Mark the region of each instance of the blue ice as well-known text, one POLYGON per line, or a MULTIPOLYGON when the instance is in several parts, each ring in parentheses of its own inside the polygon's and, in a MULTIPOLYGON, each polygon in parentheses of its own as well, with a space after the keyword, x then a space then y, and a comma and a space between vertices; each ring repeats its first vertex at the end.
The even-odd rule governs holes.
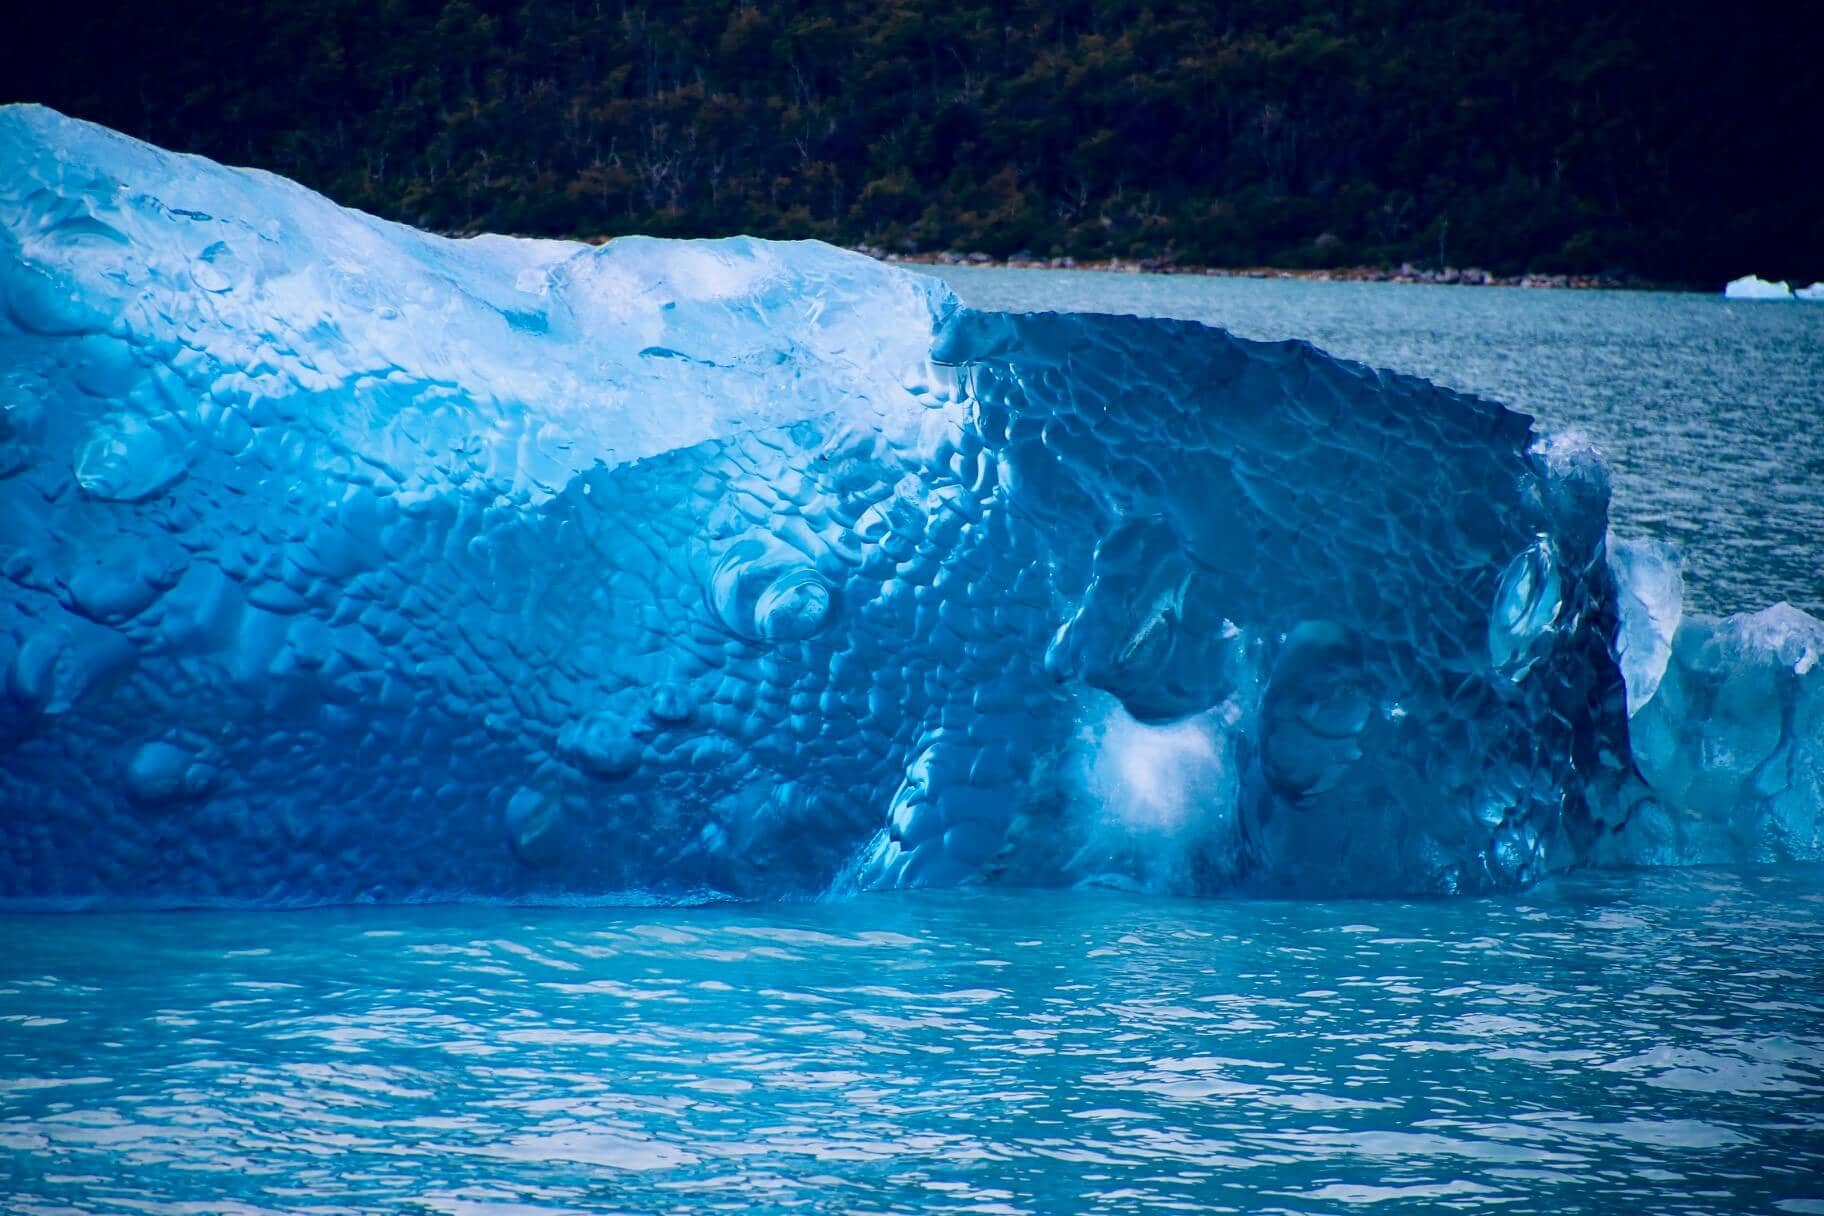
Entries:
POLYGON ((978 313, 935 280, 815 243, 444 239, 351 212, 283 179, 169 153, 37 107, 0 108, 0 899, 53 904, 789 897, 919 885, 1104 883, 1178 892, 1435 893, 1515 890, 1578 863, 1819 853, 1818 624, 1789 609, 1729 623, 1679 618, 1669 557, 1609 542, 1606 476, 1593 450, 1494 403, 1328 357, 1304 343, 1256 343, 1192 323, 1122 317, 978 313))

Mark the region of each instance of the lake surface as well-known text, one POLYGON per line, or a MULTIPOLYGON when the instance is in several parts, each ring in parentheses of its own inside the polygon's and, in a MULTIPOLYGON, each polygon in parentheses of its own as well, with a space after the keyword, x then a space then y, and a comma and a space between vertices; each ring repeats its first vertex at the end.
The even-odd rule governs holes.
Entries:
POLYGON ((1575 876, 1514 900, 1299 903, 1140 900, 1102 892, 942 893, 819 905, 671 910, 449 908, 0 918, 0 1190, 7 1213, 442 1212, 463 1214, 738 1211, 1023 1213, 1176 1211, 1824 1212, 1824 873, 1800 869, 1750 874, 1693 871, 1575 876))
MULTIPOLYGON (((1489 1212, 1824 1213, 1824 869, 1771 870, 1577 874, 1513 899, 1344 903, 1186 902, 1087 892, 955 892, 807 905, 665 909, 467 907, 0 917, 0 1213, 451 1213, 460 1216, 691 1212, 1489 1212)), ((1619 527, 1684 543, 1693 602, 1710 610, 1754 609, 1781 598, 1824 611, 1824 306, 1736 305, 1694 297, 946 269, 964 299, 984 307, 1152 312, 1207 320, 1252 337, 1304 336, 1337 353, 1493 396, 1595 436, 1611 454, 1619 527)))
POLYGON ((1707 612, 1752 611, 1782 599, 1824 615, 1824 304, 1724 301, 1720 296, 1638 292, 1593 292, 945 267, 937 271, 970 306, 1007 310, 1096 311, 1191 318, 1259 339, 1303 338, 1332 353, 1501 400, 1555 427, 1581 429, 1605 450, 1613 476, 1613 523, 1623 534, 1676 540, 1685 555, 1688 604, 1707 612))

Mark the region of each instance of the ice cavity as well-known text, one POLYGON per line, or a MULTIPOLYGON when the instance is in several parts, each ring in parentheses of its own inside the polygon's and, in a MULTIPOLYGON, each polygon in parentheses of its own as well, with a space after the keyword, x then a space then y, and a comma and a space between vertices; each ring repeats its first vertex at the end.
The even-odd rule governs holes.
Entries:
POLYGON ((1071 751, 1062 792, 1067 801, 1066 833, 1073 850, 1062 862, 1059 876, 1069 882, 1145 890, 1195 890, 1231 885, 1240 877, 1233 845, 1239 825, 1234 820, 1241 786, 1237 750, 1244 713, 1235 701, 1172 722, 1140 722, 1114 698, 1090 694, 1082 698, 1084 717, 1071 751))
POLYGON ((1752 274, 1729 282, 1724 289, 1725 298, 1735 300, 1790 300, 1795 295, 1787 282, 1781 281, 1766 281, 1752 274))
MULTIPOLYGON (((172 155, 33 107, 0 109, 0 541, 0 898, 57 902, 776 897, 991 880, 1320 894, 1515 890, 1557 870, 1719 815, 1715 757, 1752 755, 1742 787, 1791 801, 1761 720, 1749 721, 1729 664, 1805 682, 1816 669, 1763 664, 1760 632, 1693 651, 1664 582, 1610 568, 1605 474, 1592 448, 1496 404, 1333 359, 1302 343, 1255 343, 1184 321, 974 312, 934 280, 812 243, 448 241, 347 211, 280 179, 172 155), (1674 740, 1637 765, 1627 747, 1657 716, 1674 740)), ((1779 741, 1814 728, 1816 699, 1782 693, 1779 741)))

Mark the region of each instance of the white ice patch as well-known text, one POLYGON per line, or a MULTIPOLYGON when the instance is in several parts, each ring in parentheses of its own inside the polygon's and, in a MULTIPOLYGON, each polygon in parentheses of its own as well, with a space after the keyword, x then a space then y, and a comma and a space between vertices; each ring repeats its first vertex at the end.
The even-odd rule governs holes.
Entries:
POLYGON ((1744 614, 1733 618, 1740 641, 1739 645, 1750 652, 1763 652, 1773 656, 1778 663, 1802 677, 1809 675, 1824 657, 1824 623, 1783 601, 1753 614, 1744 614))
POLYGON ((1232 738, 1242 712, 1232 701, 1171 724, 1147 724, 1135 720, 1113 696, 1096 693, 1087 698, 1068 776, 1079 846, 1067 867, 1080 882, 1160 892, 1189 889, 1193 865, 1232 865, 1237 790, 1232 738))

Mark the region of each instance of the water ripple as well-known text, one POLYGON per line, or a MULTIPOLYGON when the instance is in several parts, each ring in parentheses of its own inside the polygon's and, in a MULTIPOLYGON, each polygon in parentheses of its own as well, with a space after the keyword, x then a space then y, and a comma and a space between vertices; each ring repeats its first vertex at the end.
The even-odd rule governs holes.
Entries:
POLYGON ((435 1212, 469 1216, 618 1211, 1062 1212, 1411 1210, 1805 1212, 1824 1202, 1824 872, 1583 875, 1515 900, 1330 904, 1155 902, 1102 893, 997 893, 868 899, 839 905, 646 911, 471 908, 0 919, 0 1185, 9 1213, 435 1212))

